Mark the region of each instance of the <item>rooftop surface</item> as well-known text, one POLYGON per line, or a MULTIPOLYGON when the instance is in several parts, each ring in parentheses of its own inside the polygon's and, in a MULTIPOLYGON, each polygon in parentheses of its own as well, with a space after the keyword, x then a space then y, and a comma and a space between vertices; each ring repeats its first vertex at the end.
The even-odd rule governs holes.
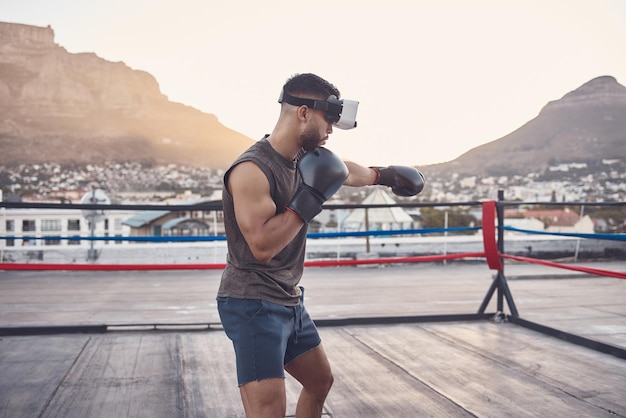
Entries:
MULTIPOLYGON (((444 265, 429 263, 375 267, 344 267, 306 268, 302 284, 306 287, 305 302, 312 316, 320 325, 320 333, 336 379, 326 403, 324 417, 626 417, 626 360, 596 351, 503 320, 401 321, 428 316, 476 314, 495 274, 482 263, 457 262, 444 265), (328 319, 395 318, 366 325, 337 325, 328 319)), ((97 272, 0 272, 0 381, 0 417, 244 417, 237 387, 232 347, 220 326, 214 300, 221 270, 197 271, 97 272), (106 332, 65 333, 61 327, 97 327, 107 325, 106 332), (51 334, 15 335, 36 326, 51 334)), ((622 349, 626 348, 626 281, 535 265, 506 263, 505 274, 521 318, 622 349)), ((287 376, 287 413, 293 417, 299 389, 298 382, 287 376)), ((626 262, 578 264, 620 272, 626 271, 626 262)), ((485 311, 496 312, 495 296, 485 311)))

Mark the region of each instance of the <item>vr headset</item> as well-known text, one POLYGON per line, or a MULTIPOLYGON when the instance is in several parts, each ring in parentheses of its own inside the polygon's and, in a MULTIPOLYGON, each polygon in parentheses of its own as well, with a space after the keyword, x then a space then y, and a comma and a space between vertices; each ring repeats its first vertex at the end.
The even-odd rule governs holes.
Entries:
POLYGON ((321 110, 325 112, 325 117, 327 121, 337 128, 346 130, 357 127, 356 116, 359 103, 358 101, 339 99, 333 95, 329 96, 325 101, 295 97, 289 94, 283 90, 280 95, 278 102, 280 103, 284 102, 294 106, 308 106, 309 108, 321 110))

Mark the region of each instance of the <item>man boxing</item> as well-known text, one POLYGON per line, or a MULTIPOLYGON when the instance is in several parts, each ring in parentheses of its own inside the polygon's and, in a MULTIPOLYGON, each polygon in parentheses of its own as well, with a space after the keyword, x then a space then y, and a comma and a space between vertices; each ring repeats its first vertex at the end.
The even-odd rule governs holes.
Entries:
POLYGON ((410 167, 365 167, 352 162, 344 162, 323 146, 335 127, 346 129, 355 127, 357 102, 339 99, 340 93, 336 87, 314 74, 300 74, 288 79, 280 95, 281 111, 273 132, 254 144, 238 158, 224 176, 223 207, 228 248, 227 265, 223 273, 217 297, 218 309, 225 332, 232 341, 235 350, 238 382, 246 417, 284 417, 286 412, 285 370, 303 385, 297 405, 296 417, 320 417, 326 397, 333 382, 332 372, 316 328, 303 305, 303 290, 299 285, 304 266, 307 225, 322 210, 322 206, 342 185, 359 186, 378 184, 389 186, 399 196, 413 196, 422 190, 425 181, 419 171, 410 167))

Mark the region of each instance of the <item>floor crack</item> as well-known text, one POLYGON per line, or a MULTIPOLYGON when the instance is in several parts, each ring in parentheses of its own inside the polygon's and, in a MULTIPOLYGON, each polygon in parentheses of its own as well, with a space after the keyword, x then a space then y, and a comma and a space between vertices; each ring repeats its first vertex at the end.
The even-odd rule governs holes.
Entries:
POLYGON ((74 360, 71 365, 61 379, 46 401, 38 417, 41 418, 44 414, 52 402, 54 398, 72 371, 75 367, 79 360, 82 356, 86 349, 86 348, 93 338, 89 336, 82 346, 74 360))
POLYGON ((412 380, 418 383, 447 401, 453 404, 472 416, 479 417, 438 390, 403 367, 395 361, 374 348, 358 337, 355 333, 345 330, 348 335, 364 347, 388 364, 401 371, 412 380))

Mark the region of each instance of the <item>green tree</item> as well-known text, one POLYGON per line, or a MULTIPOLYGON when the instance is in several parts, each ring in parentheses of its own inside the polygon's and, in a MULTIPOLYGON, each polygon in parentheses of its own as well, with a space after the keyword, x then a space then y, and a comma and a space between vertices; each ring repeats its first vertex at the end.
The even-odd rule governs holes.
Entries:
MULTIPOLYGON (((449 208, 441 209, 426 207, 421 209, 421 213, 423 221, 424 228, 444 228, 446 212, 448 213, 448 228, 467 227, 473 227, 478 224, 477 220, 474 216, 470 214, 468 209, 460 208, 449 208)), ((459 234, 473 234, 473 231, 463 231, 459 234)))

